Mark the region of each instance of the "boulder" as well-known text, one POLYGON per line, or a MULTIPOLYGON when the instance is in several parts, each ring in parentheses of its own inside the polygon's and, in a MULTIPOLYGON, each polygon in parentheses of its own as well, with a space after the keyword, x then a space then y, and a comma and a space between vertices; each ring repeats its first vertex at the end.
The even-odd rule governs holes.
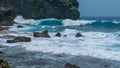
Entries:
POLYGON ((17 28, 23 28, 25 26, 19 25, 18 24, 17 28))
POLYGON ((6 61, 2 59, 0 59, 0 68, 10 68, 10 67, 7 61, 6 61))
POLYGON ((55 36, 60 37, 61 37, 61 33, 58 32, 55 36))
POLYGON ((82 37, 84 36, 80 33, 78 33, 74 36, 77 37, 82 37))
POLYGON ((47 30, 42 31, 44 32, 33 32, 33 36, 36 37, 43 37, 50 38, 50 37, 47 30))
POLYGON ((20 37, 16 37, 12 40, 7 40, 7 43, 11 43, 22 42, 30 42, 31 40, 31 38, 22 36, 18 36, 20 37))
POLYGON ((67 62, 64 66, 64 68, 81 68, 79 66, 68 63, 67 62))

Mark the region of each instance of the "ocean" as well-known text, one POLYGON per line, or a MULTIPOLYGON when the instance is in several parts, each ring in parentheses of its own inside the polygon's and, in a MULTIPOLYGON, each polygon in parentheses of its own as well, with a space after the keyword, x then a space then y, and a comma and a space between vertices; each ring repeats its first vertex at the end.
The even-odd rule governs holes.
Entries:
MULTIPOLYGON (((9 31, 11 31, 11 33, 3 34, 5 35, 23 36, 27 36, 32 38, 32 41, 30 42, 24 43, 26 42, 14 43, 10 43, 12 44, 6 43, 6 39, 0 38, 0 41, 3 48, 1 50, 5 51, 7 55, 2 56, 9 60, 12 60, 11 63, 15 68, 29 68, 30 65, 34 64, 33 68, 37 68, 36 65, 38 60, 35 59, 41 58, 45 57, 44 61, 48 59, 49 59, 49 62, 53 60, 56 62, 54 62, 53 63, 63 63, 60 61, 66 60, 67 60, 74 56, 79 56, 83 55, 84 56, 88 56, 97 58, 101 59, 110 60, 120 61, 120 21, 120 17, 81 17, 81 18, 77 20, 65 19, 58 19, 52 18, 36 20, 32 19, 23 19, 22 16, 17 16, 14 20, 14 22, 17 22, 12 26, 10 26, 9 31), (48 30, 51 37, 52 38, 37 38, 33 37, 32 33, 35 32, 40 32, 44 30, 48 30), (24 66, 22 63, 23 67, 20 67, 21 65, 18 67, 15 67, 16 64, 12 64, 13 58, 15 63, 16 58, 22 58, 19 60, 19 64, 23 60, 25 61, 27 66, 25 67, 24 66), (82 37, 76 38, 75 35, 76 33, 80 33, 79 32, 84 36, 82 37), (59 32, 63 35, 60 37, 55 37, 55 35, 58 31, 59 32), (17 28, 17 24, 18 26, 19 24, 25 26, 22 28, 17 28), (62 57, 63 58, 60 58, 53 56, 54 55, 58 55, 62 57), (29 58, 25 60, 25 56, 29 58), (57 62, 55 61, 58 60, 59 60, 59 62, 57 62), (63 36, 66 35, 66 37, 63 36), (67 55, 71 55, 71 57, 70 56, 67 55), (32 61, 32 63, 29 62, 32 61), (34 58, 34 62, 33 60, 34 58)), ((45 68, 53 68, 51 67, 42 67, 45 68)), ((2 34, 1 34, 2 37, 4 35, 2 34)), ((55 68, 59 68, 59 66, 55 68)), ((114 67, 112 68, 116 68, 118 67, 114 67)))

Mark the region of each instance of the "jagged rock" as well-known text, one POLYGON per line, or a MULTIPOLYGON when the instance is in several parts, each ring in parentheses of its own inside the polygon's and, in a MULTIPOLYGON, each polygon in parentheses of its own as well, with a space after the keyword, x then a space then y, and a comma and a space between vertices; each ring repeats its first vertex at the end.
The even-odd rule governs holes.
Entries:
POLYGON ((23 28, 23 26, 22 25, 18 25, 17 28, 23 28))
POLYGON ((10 67, 7 61, 6 61, 2 59, 0 59, 0 68, 10 68, 10 67))
POLYGON ((42 31, 44 32, 33 32, 33 36, 36 37, 43 37, 50 38, 50 37, 47 30, 42 31))
POLYGON ((7 43, 11 43, 22 42, 30 42, 31 40, 31 38, 22 36, 18 36, 20 37, 16 37, 12 40, 7 40, 7 43))
MULTIPOLYGON (((0 0, 0 6, 4 8, 9 8, 16 12, 16 15, 21 15, 25 18, 29 18, 27 19, 31 18, 38 19, 51 18, 64 19, 68 18, 73 19, 78 19, 80 15, 79 10, 78 11, 79 4, 77 0, 16 0, 18 1, 14 0, 0 0)), ((14 14, 14 13, 10 11, 9 13, 7 9, 7 14, 5 11, 5 15, 1 16, 4 18, 3 22, 7 22, 13 20, 13 17, 16 17, 11 15, 13 14, 14 14), (6 20, 4 16, 8 17, 6 18, 6 20)))
MULTIPOLYGON (((13 25, 13 19, 15 18, 16 14, 15 15, 15 10, 12 9, 7 7, 0 7, 0 26, 9 26, 13 25)), ((1 0, 0 0, 0 4, 1 3, 1 0)), ((0 5, 0 6, 1 6, 2 5, 0 5)))
POLYGON ((68 63, 67 62, 64 66, 64 68, 81 68, 79 66, 68 63))
POLYGON ((82 37, 84 36, 80 33, 78 33, 74 36, 77 37, 82 37))
POLYGON ((60 37, 61 37, 61 33, 58 32, 55 36, 60 37))

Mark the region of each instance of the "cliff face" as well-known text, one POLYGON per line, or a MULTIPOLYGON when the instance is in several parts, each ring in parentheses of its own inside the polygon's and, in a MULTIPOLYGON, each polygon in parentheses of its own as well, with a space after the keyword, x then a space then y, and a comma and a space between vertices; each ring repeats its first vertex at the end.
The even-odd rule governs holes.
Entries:
MULTIPOLYGON (((53 18, 64 19, 68 18, 73 19, 78 19, 80 14, 78 10, 78 8, 79 4, 78 4, 77 0, 0 0, 0 7, 6 9, 10 9, 14 11, 15 13, 15 15, 21 15, 25 18, 32 18, 36 19, 47 18, 53 18)), ((0 10, 0 11, 4 11, 2 10, 0 10)), ((1 13, 0 15, 1 17, 1 13)), ((13 14, 12 16, 14 16, 13 14)))

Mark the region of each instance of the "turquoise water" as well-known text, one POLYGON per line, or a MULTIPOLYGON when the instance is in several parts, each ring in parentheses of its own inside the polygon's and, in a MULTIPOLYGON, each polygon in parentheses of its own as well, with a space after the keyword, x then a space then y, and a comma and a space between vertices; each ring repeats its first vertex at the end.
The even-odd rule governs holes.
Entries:
POLYGON ((84 31, 104 31, 108 32, 111 31, 109 32, 114 31, 112 32, 116 31, 119 31, 120 29, 120 23, 119 18, 82 18, 78 20, 74 20, 66 19, 62 20, 54 19, 55 18, 51 19, 43 19, 31 21, 32 20, 25 20, 21 18, 19 18, 19 17, 14 20, 19 23, 17 24, 16 24, 13 26, 12 26, 10 30, 14 30, 15 28, 15 31, 24 31, 22 32, 26 31, 30 32, 39 31, 47 30, 51 32, 59 32, 63 31, 68 28, 69 30, 69 28, 72 29, 84 31), (16 28, 18 24, 20 24, 24 26, 24 28, 16 29, 16 28), (22 20, 22 24, 21 22, 22 20))

